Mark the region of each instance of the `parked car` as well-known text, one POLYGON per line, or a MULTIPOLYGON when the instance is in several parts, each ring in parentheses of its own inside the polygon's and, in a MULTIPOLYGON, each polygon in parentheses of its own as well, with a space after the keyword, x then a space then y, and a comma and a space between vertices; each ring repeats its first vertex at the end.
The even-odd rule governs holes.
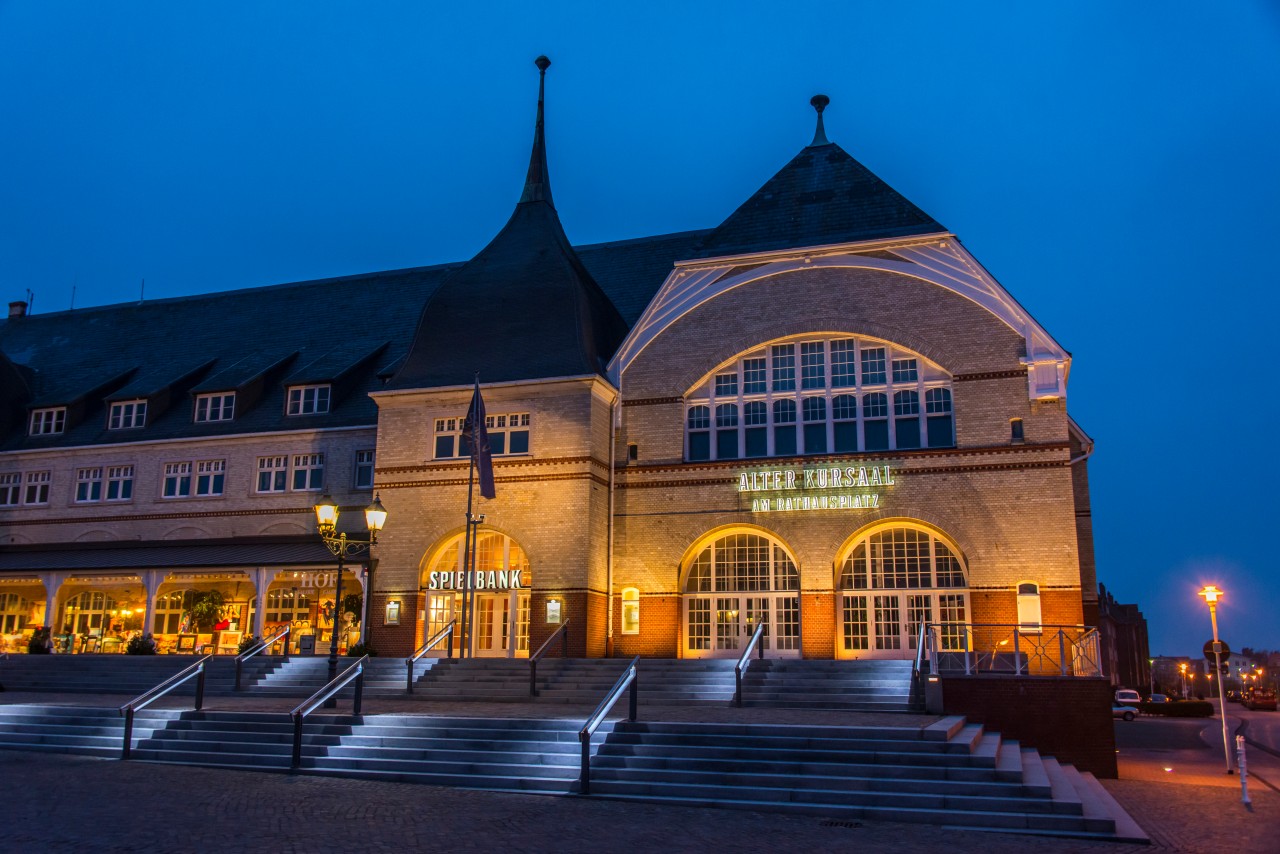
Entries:
POLYGON ((1113 714, 1113 718, 1119 718, 1125 721, 1133 721, 1139 713, 1139 710, 1133 707, 1122 705, 1118 703, 1113 703, 1112 710, 1113 714))
POLYGON ((1241 691, 1235 690, 1231 690, 1226 692, 1226 698, 1227 702, 1239 703, 1243 703, 1243 696, 1241 691))
POLYGON ((1135 704, 1141 702, 1141 698, 1138 692, 1132 689, 1118 689, 1115 693, 1115 700, 1116 704, 1135 704))
POLYGON ((1245 695, 1243 702, 1244 706, 1250 710, 1256 710, 1260 709, 1277 711, 1277 695, 1276 691, 1267 689, 1255 688, 1245 695))
POLYGON ((1167 695, 1156 693, 1150 695, 1148 702, 1155 703, 1166 703, 1171 702, 1167 695))

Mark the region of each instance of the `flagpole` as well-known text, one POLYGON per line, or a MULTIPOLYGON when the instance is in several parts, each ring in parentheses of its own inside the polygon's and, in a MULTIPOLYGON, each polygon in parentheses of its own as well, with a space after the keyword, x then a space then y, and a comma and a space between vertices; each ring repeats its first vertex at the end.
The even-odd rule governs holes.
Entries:
POLYGON ((468 620, 468 601, 471 591, 471 557, 474 545, 472 541, 473 534, 472 515, 475 469, 475 457, 473 452, 470 458, 466 518, 465 546, 463 556, 463 583, 460 623, 461 631, 459 657, 464 658, 469 657, 470 639, 470 626, 468 620))

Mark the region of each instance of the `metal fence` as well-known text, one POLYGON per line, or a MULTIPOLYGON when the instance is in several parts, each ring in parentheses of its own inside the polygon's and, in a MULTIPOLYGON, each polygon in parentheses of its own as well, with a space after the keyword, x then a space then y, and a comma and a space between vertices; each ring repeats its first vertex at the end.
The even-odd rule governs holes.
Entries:
POLYGON ((929 623, 924 630, 928 667, 931 673, 958 675, 995 674, 1042 676, 1102 676, 1100 638, 1097 628, 1080 625, 1040 625, 957 623, 929 623))

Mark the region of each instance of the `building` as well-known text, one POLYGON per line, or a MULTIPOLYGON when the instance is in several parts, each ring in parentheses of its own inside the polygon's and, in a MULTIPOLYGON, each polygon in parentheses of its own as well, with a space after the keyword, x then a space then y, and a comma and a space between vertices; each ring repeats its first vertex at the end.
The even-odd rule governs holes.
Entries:
POLYGON ((325 644, 336 623, 347 645, 362 637, 383 654, 405 654, 460 615, 460 586, 474 589, 473 653, 522 657, 567 623, 571 654, 682 657, 734 656, 763 622, 767 655, 818 658, 912 657, 922 622, 948 650, 1032 646, 1056 627, 1098 624, 1086 464, 1094 445, 1066 411, 1071 356, 946 229, 825 136, 821 95, 813 140, 714 229, 573 247, 557 217, 548 174, 541 87, 528 178, 507 226, 471 261, 177 299, 29 316, 20 302, 0 328, 0 394, 5 430, 0 452, 0 569, 10 630, 45 622, 82 645, 127 629, 155 631, 167 647, 200 630, 184 623, 192 591, 220 590, 237 629, 259 635, 287 622, 325 644), (335 561, 316 537, 310 506, 324 490, 353 512, 378 495, 391 515, 371 563, 348 570, 347 589, 369 593, 362 609, 334 602, 335 561), (481 501, 474 574, 464 566, 469 461, 462 427, 477 376, 484 395, 498 494, 481 501), (313 306, 359 306, 359 319, 335 337, 313 306))
MULTIPOLYGON (((1137 604, 1119 604, 1103 584, 1098 584, 1098 623, 1105 674, 1116 687, 1141 688, 1150 684, 1152 675, 1146 620, 1137 604)), ((1164 680, 1156 679, 1167 685, 1164 680)))

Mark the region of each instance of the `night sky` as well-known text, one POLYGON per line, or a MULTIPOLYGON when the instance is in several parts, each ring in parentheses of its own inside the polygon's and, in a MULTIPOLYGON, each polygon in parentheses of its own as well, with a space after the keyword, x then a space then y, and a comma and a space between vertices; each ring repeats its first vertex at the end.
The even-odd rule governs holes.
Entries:
POLYGON ((1207 610, 1194 593, 1206 581, 1225 589, 1221 633, 1234 646, 1280 648, 1280 587, 1271 540, 1277 511, 1275 327, 1280 190, 1280 7, 1271 2, 1123 4, 789 3, 646 3, 625 14, 600 3, 394 3, 0 2, 0 282, 5 302, 34 291, 36 313, 75 308, 134 300, 159 298, 468 259, 494 235, 512 211, 526 169, 537 85, 534 56, 550 55, 547 114, 550 167, 557 206, 570 239, 581 244, 715 226, 809 141, 813 131, 812 93, 829 94, 828 136, 957 235, 997 279, 1073 354, 1069 411, 1098 444, 1090 466, 1099 579, 1123 602, 1138 602, 1149 620, 1153 653, 1194 654, 1210 633, 1207 610))

